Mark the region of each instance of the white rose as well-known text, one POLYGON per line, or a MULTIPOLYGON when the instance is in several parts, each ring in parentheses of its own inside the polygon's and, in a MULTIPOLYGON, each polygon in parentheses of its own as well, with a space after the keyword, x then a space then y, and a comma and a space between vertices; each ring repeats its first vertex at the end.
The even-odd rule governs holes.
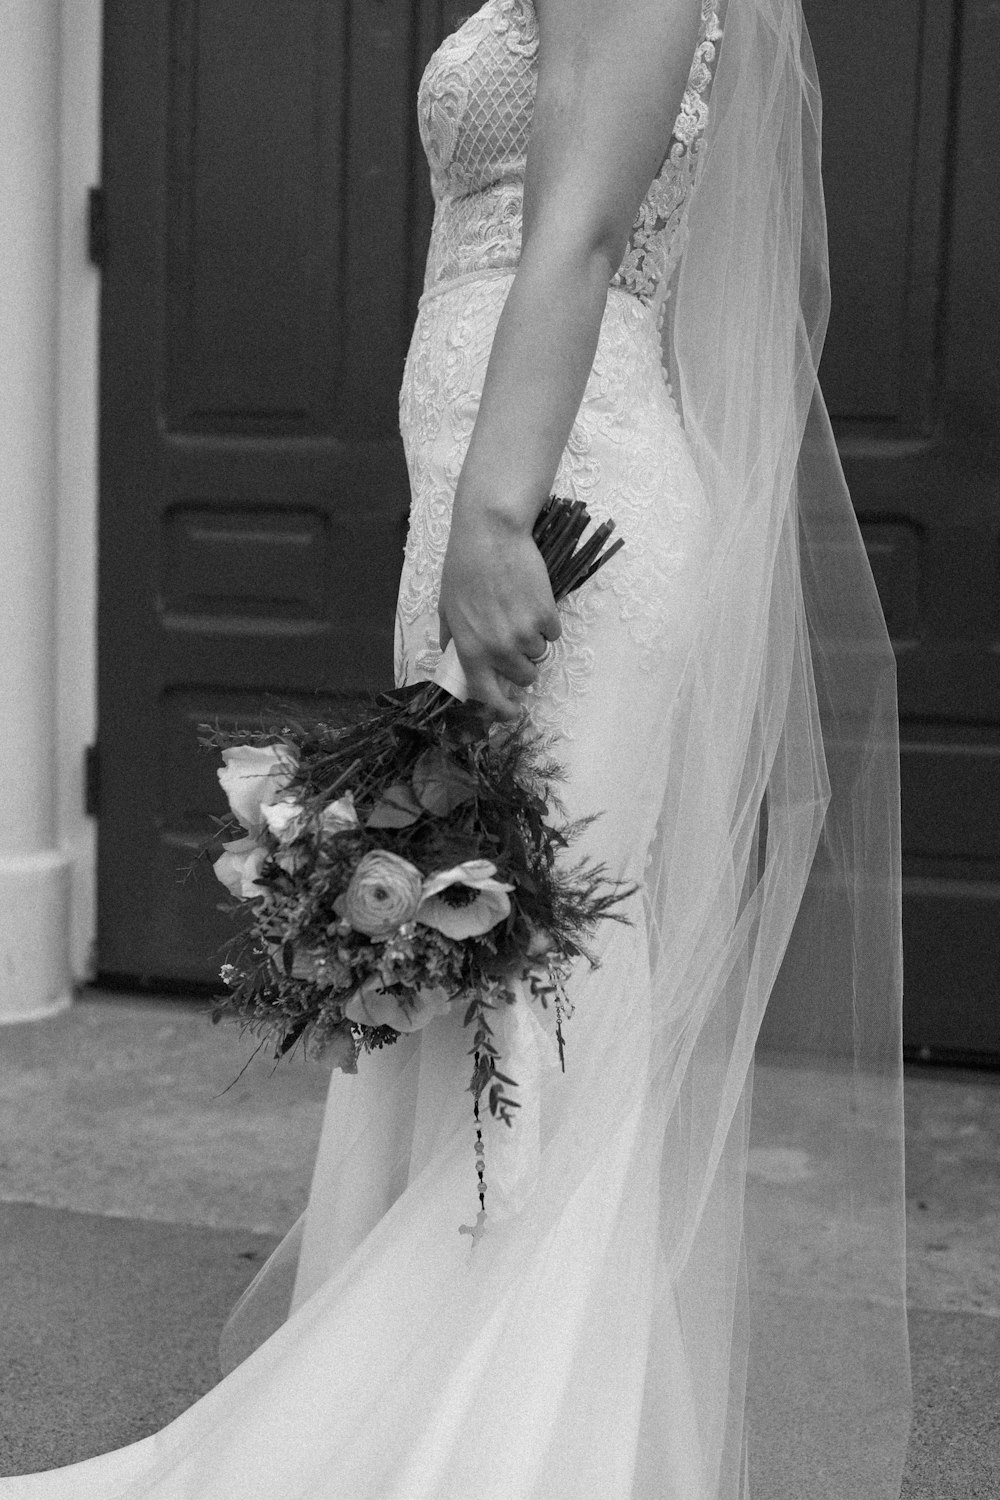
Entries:
POLYGON ((430 877, 424 882, 420 904, 415 915, 415 921, 439 930, 448 937, 458 940, 485 934, 510 913, 509 892, 514 886, 495 880, 496 867, 487 860, 471 860, 430 877))
POLYGON ((249 833, 257 836, 264 826, 263 807, 276 801, 287 785, 298 764, 295 746, 282 742, 266 746, 245 746, 229 747, 222 751, 224 764, 217 774, 232 811, 249 833))
POLYGON ((241 839, 227 842, 223 847, 225 852, 214 862, 213 867, 216 876, 232 895, 240 899, 253 899, 264 895, 264 889, 255 883, 268 852, 249 835, 241 839))
POLYGON ((354 805, 352 793, 348 792, 324 808, 320 817, 320 827, 323 833, 333 835, 350 831, 359 826, 359 820, 354 805))
POLYGON ((303 810, 300 803, 292 798, 283 798, 276 802, 262 806, 261 811, 264 822, 279 843, 289 843, 298 837, 301 831, 303 810))
POLYGON ((370 1027, 388 1026, 399 1032, 407 1033, 421 1029, 437 1016, 445 1013, 451 1008, 452 1001, 446 990, 439 986, 422 989, 409 998, 405 1009, 399 997, 385 991, 377 978, 372 977, 366 980, 347 1004, 344 1013, 348 1019, 370 1027))
POLYGON ((302 869, 306 868, 309 862, 308 857, 300 850, 289 849, 274 855, 275 862, 285 873, 292 877, 298 874, 302 869))

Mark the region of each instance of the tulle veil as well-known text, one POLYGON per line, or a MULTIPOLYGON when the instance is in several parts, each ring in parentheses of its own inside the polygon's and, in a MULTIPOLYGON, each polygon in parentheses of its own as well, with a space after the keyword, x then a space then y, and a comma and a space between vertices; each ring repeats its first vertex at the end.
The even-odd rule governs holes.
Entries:
MULTIPOLYGON (((910 1420, 903 1221, 898 733, 894 658, 817 378, 829 303, 825 214, 820 172, 820 89, 799 0, 728 0, 681 258, 662 297, 663 359, 717 526, 704 622, 687 664, 678 701, 635 792, 661 806, 644 889, 655 1019, 642 1062, 644 1151, 654 1153, 657 1190, 648 1221, 631 1232, 656 1237, 653 1328, 633 1494, 668 1496, 655 1477, 669 1468, 671 1374, 656 1367, 656 1319, 678 1319, 689 1365, 705 1500, 891 1500, 898 1496, 910 1420)), ((406 1158, 419 1124, 396 1125, 384 1095, 325 1130, 309 1209, 237 1308, 223 1338, 223 1364, 231 1367, 344 1263, 406 1184, 406 1158)), ((548 1214, 556 1217, 590 1164, 591 1143, 613 1127, 596 1094, 579 1152, 542 1170, 548 1214)), ((384 1085, 411 1101, 415 1052, 407 1042, 380 1059, 384 1085)), ((437 1149, 426 1125, 425 1155, 437 1149)))

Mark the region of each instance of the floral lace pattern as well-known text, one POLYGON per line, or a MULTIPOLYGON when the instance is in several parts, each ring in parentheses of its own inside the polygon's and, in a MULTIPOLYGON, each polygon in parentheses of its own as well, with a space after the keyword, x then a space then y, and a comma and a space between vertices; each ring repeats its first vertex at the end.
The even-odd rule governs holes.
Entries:
POLYGON ((714 0, 703 0, 702 28, 668 155, 639 210, 621 266, 612 283, 653 304, 659 293, 666 294, 671 274, 678 263, 686 240, 686 212, 698 174, 708 115, 708 96, 717 46, 722 35, 714 0))
MULTIPOLYGON (((564 632, 526 697, 532 719, 541 730, 572 738, 574 719, 594 680, 630 663, 647 673, 683 634, 682 610, 692 614, 712 526, 707 504, 663 371, 656 313, 682 249, 685 212, 696 178, 707 113, 707 90, 719 35, 714 0, 703 0, 703 21, 690 79, 667 158, 639 211, 622 266, 613 281, 589 383, 555 479, 555 493, 585 500, 595 521, 611 517, 626 545, 608 568, 559 608, 564 632)), ((397 611, 396 676, 402 682, 431 676, 439 660, 437 603, 455 490, 475 421, 493 336, 519 257, 523 180, 537 69, 538 23, 531 0, 490 0, 438 49, 422 79, 417 110, 437 202, 424 293, 406 364, 400 399, 400 420, 413 500, 397 611)))
MULTIPOLYGON (((672 641, 672 625, 685 580, 696 576, 712 527, 704 493, 663 375, 657 329, 651 310, 635 297, 610 295, 591 375, 555 479, 555 492, 585 501, 595 522, 612 517, 625 545, 605 571, 559 607, 564 631, 526 700, 539 728, 567 735, 592 678, 594 627, 600 618, 602 637, 639 669, 651 672, 672 641)), ((401 390, 400 419, 412 487, 413 501, 397 610, 396 676, 402 682, 432 675, 439 657, 437 603, 454 492, 473 428, 495 328, 510 284, 509 274, 449 286, 424 301, 413 336, 401 390)))
MULTIPOLYGON (((537 72, 538 22, 531 0, 489 0, 434 53, 421 82, 418 98, 419 129, 430 166, 436 208, 425 281, 426 289, 471 272, 514 268, 520 255, 523 183, 537 72)), ((665 287, 683 249, 685 212, 697 175, 707 116, 712 67, 721 35, 716 0, 704 0, 699 38, 670 149, 638 212, 623 261, 611 283, 650 304, 665 287)))

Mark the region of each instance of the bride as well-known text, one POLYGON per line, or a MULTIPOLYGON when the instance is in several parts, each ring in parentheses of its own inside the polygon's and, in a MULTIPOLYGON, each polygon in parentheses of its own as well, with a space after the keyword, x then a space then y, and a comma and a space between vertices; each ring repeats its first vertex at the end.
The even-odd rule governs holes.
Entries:
POLYGON ((706 1500, 887 1500, 898 1495, 909 1419, 902 1234, 898 780, 893 658, 816 380, 827 306, 818 88, 798 1, 634 0, 488 0, 433 56, 419 88, 420 121, 437 203, 426 281, 401 393, 401 422, 414 499, 396 623, 398 679, 431 677, 451 639, 473 690, 503 720, 528 712, 567 767, 567 813, 595 814, 585 845, 635 889, 624 924, 600 936, 600 967, 573 975, 563 1074, 545 1014, 516 1007, 504 1018, 503 1046, 524 1105, 512 1129, 486 1122, 486 1232, 466 1235, 477 1210, 465 1034, 459 1008, 333 1079, 309 1208, 232 1318, 222 1383, 165 1429, 127 1448, 52 1473, 0 1481, 0 1500, 706 1500), (558 611, 530 528, 549 492, 584 499, 595 520, 613 516, 625 549, 558 611))

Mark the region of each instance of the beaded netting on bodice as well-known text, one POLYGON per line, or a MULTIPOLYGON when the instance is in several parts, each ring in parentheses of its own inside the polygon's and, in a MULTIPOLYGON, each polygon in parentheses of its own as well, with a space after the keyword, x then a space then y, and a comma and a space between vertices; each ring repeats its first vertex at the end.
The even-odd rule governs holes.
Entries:
MULTIPOLYGON (((427 263, 425 289, 484 271, 512 270, 520 256, 524 171, 535 93, 539 31, 533 0, 489 0, 442 44, 429 62, 420 85, 418 104, 421 135, 430 166, 436 209, 427 263)), ((696 180, 708 109, 707 98, 720 30, 716 0, 703 0, 699 39, 669 151, 636 216, 623 261, 611 284, 652 305, 664 294, 684 246, 686 207, 696 180)))

